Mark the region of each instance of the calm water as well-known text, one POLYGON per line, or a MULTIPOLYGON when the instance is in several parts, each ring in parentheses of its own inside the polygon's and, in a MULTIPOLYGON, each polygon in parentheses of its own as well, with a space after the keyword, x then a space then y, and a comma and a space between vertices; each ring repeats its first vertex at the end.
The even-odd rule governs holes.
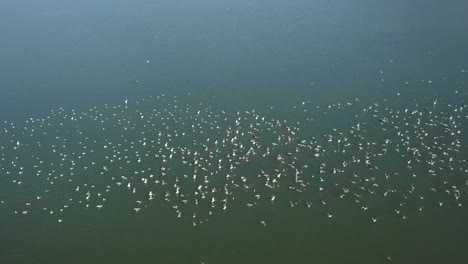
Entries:
MULTIPOLYGON (((468 20, 465 15, 468 5, 466 1, 325 1, 149 1, 59 1, 58 0, 0 2, 0 121, 15 122, 19 127, 30 117, 43 118, 59 107, 80 112, 95 106, 104 112, 105 104, 116 106, 129 99, 131 107, 148 112, 166 104, 135 107, 135 101, 163 94, 180 97, 184 104, 196 105, 200 103, 228 111, 257 109, 260 113, 280 119, 294 120, 303 118, 292 108, 307 100, 311 106, 353 101, 356 97, 364 107, 375 102, 397 109, 414 107, 413 98, 429 109, 436 97, 441 107, 466 104, 468 85, 468 20)), ((291 208, 287 203, 274 206, 266 204, 249 209, 235 204, 223 213, 196 227, 188 220, 179 220, 168 206, 159 202, 138 213, 133 212, 126 193, 113 190, 108 206, 98 211, 77 206, 63 214, 63 223, 42 213, 14 214, 15 206, 29 201, 28 191, 18 192, 3 169, 0 173, 0 198, 14 205, 0 207, 0 263, 360 263, 426 263, 467 262, 468 205, 428 206, 426 210, 412 214, 404 221, 396 217, 386 203, 368 201, 382 220, 374 224, 360 208, 340 199, 332 199, 333 193, 323 194, 328 204, 334 208, 332 220, 326 217, 326 211, 318 205, 314 208, 291 208), (259 225, 259 219, 267 219, 267 226, 259 225)), ((331 128, 348 130, 352 123, 347 115, 330 115, 305 132, 318 138, 331 128)), ((60 207, 75 189, 57 189, 48 203, 49 208, 60 207)), ((275 170, 279 165, 271 160, 239 168, 246 175, 260 168, 275 170)), ((119 140, 118 127, 106 133, 88 133, 92 140, 119 140)), ((462 125, 460 159, 468 159, 466 119, 462 125)), ((25 172, 33 177, 34 160, 23 153, 25 172)), ((91 173, 99 174, 99 170, 78 176, 77 181, 87 183, 91 173)), ((48 187, 32 180, 31 193, 48 187)), ((18 139, 2 135, 0 145, 6 145, 18 139)), ((144 162, 125 168, 130 171, 149 167, 144 162)), ((389 160, 381 163, 398 171, 400 164, 389 160)), ((452 176, 463 183, 468 178, 466 172, 452 176)), ((85 131, 94 131, 90 122, 80 127, 85 131)), ((99 151, 94 156, 97 163, 105 162, 99 151)), ((193 140, 204 140, 204 135, 193 134, 193 140)), ((127 139, 138 141, 138 135, 131 134, 127 139)), ((16 153, 3 151, 11 160, 16 153)), ((378 138, 378 132, 370 132, 369 137, 378 138)), ((107 184, 106 180, 95 180, 96 184, 107 184)), ((42 155, 44 159, 54 160, 54 156, 42 155)), ((326 162, 333 163, 334 157, 328 157, 326 162)), ((44 138, 44 144, 55 142, 44 138)), ((180 168, 180 174, 191 172, 180 168)), ((247 197, 238 196, 239 203, 247 197)), ((417 183, 425 185, 423 177, 417 183)))

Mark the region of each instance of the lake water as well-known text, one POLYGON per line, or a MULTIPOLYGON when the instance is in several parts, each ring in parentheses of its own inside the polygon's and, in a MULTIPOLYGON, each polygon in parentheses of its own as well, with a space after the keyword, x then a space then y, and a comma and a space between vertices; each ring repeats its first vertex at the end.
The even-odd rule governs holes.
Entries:
POLYGON ((468 2, 464 1, 277 1, 149 1, 59 1, 5 1, 0 4, 0 151, 0 263, 409 263, 467 262, 468 180, 467 113, 464 107, 468 98, 468 2), (232 200, 226 210, 218 203, 209 215, 211 198, 232 200), (371 160, 372 165, 342 165, 356 158, 371 160), (311 150, 319 144, 326 150, 316 160, 311 150), (271 176, 282 183, 277 192, 270 191, 271 176), (187 197, 174 198, 176 187, 187 191, 187 197), (241 153, 253 148, 242 160, 232 153, 241 153), (344 155, 341 151, 345 140, 351 144, 344 155), (301 185, 295 174, 300 174, 307 187, 301 185), (355 127, 357 121, 365 128, 363 132, 355 127), (270 158, 265 147, 272 142, 270 158), (150 190, 156 194, 154 200, 147 197, 150 190), (412 155, 399 158, 405 150, 412 155), (147 177, 154 185, 141 182, 147 177), (176 217, 180 208, 184 217, 176 217), (210 183, 202 179, 209 174, 210 183), (404 136, 396 133, 401 128, 404 136))

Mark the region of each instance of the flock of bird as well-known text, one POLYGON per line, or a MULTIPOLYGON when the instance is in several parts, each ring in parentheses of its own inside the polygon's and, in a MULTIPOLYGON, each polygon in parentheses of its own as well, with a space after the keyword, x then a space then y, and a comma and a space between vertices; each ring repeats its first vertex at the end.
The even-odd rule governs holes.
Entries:
MULTIPOLYGON (((355 208, 367 217, 370 223, 380 222, 387 217, 394 217, 404 220, 426 210, 437 210, 442 207, 462 207, 466 204, 468 189, 468 176, 467 151, 462 132, 468 116, 464 102, 467 93, 456 90, 459 104, 444 103, 442 99, 421 99, 402 104, 385 100, 367 104, 357 98, 350 101, 319 107, 305 100, 290 109, 289 119, 276 118, 274 113, 255 110, 229 112, 208 105, 184 103, 184 97, 168 96, 152 96, 136 101, 125 100, 122 104, 96 106, 82 112, 60 108, 41 118, 31 118, 20 124, 5 122, 0 132, 0 181, 2 186, 0 212, 16 214, 20 217, 37 213, 49 215, 59 223, 66 220, 64 212, 70 210, 105 210, 111 206, 124 206, 133 215, 151 209, 157 203, 173 210, 175 218, 187 219, 195 227, 234 207, 252 210, 256 208, 288 207, 314 211, 325 218, 336 219, 340 213, 336 207, 337 203, 355 208)), ((266 226, 268 219, 258 219, 259 224, 266 226)))

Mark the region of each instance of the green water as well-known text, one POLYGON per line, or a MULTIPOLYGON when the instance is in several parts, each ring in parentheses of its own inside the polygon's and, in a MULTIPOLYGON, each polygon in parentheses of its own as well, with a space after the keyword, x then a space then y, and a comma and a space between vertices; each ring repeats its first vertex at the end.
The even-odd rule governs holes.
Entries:
MULTIPOLYGON (((58 107, 85 111, 93 106, 103 109, 105 104, 118 105, 128 98, 133 101, 162 94, 181 97, 191 93, 184 101, 196 105, 200 103, 228 111, 255 109, 281 119, 304 120, 291 107, 305 101, 324 107, 331 103, 351 101, 358 97, 363 106, 378 102, 402 110, 416 98, 427 103, 437 97, 442 104, 466 104, 465 97, 452 93, 457 89, 465 91, 468 84, 468 63, 468 22, 464 14, 468 7, 464 1, 441 2, 437 1, 244 1, 80 1, 0 2, 0 119, 21 124, 29 117, 43 118, 58 107)), ((411 211, 404 221, 394 215, 393 210, 374 201, 372 213, 365 213, 351 201, 334 198, 336 193, 321 194, 310 209, 304 206, 289 207, 289 203, 263 204, 250 209, 235 203, 225 212, 215 214, 207 223, 194 227, 190 220, 178 219, 173 211, 159 199, 143 212, 134 213, 127 193, 118 189, 111 192, 109 205, 101 210, 76 207, 63 213, 63 223, 58 223, 56 218, 41 212, 31 212, 26 216, 13 214, 14 205, 24 204, 30 197, 16 196, 18 186, 6 181, 7 176, 1 175, 0 197, 14 204, 0 207, 0 263, 344 263, 463 263, 467 261, 468 233, 468 202, 462 208, 452 204, 439 208, 429 201, 422 212, 411 211), (333 210, 334 218, 326 218, 327 211, 320 203, 324 196, 333 210), (370 220, 373 212, 381 218, 376 224, 370 220), (259 219, 267 219, 267 226, 259 225, 259 219)), ((331 128, 348 129, 353 123, 349 115, 331 114, 306 131, 319 137, 331 128)), ((68 188, 56 189, 47 203, 49 208, 60 208, 75 188, 64 184, 68 188)), ((240 168, 242 173, 254 175, 259 167, 272 170, 280 166, 269 159, 240 168)), ((108 181, 92 178, 96 170, 82 175, 78 181, 106 185, 108 181)), ((93 139, 113 138, 116 142, 119 135, 110 129, 107 134, 89 133, 93 139)), ((462 157, 467 160, 466 118, 461 141, 462 157)), ((30 177, 31 192, 46 188, 43 182, 30 177)), ((382 163, 398 172, 404 170, 390 160, 382 163)), ((29 153, 22 153, 28 163, 26 173, 32 171, 33 160, 28 160, 29 153)), ((149 166, 134 164, 125 169, 130 171, 149 166)), ((83 124, 82 130, 93 131, 93 123, 83 124)), ((190 135, 194 139, 203 140, 202 135, 190 135)), ((12 138, 2 137, 2 145, 12 138)), ((378 138, 378 132, 372 132, 372 139, 378 138)), ((240 196, 238 202, 252 198, 240 196)), ((96 153, 97 162, 104 161, 96 153)))

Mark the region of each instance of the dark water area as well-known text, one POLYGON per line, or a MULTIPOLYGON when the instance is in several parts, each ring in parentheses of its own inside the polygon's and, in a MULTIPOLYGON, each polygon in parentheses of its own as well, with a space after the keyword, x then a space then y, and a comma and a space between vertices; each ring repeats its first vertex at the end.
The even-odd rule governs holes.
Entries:
POLYGON ((468 1, 275 1, 149 1, 59 1, 39 1, 5 1, 0 4, 0 203, 0 263, 325 263, 466 263, 468 236, 468 163, 467 131, 468 69, 468 1))

